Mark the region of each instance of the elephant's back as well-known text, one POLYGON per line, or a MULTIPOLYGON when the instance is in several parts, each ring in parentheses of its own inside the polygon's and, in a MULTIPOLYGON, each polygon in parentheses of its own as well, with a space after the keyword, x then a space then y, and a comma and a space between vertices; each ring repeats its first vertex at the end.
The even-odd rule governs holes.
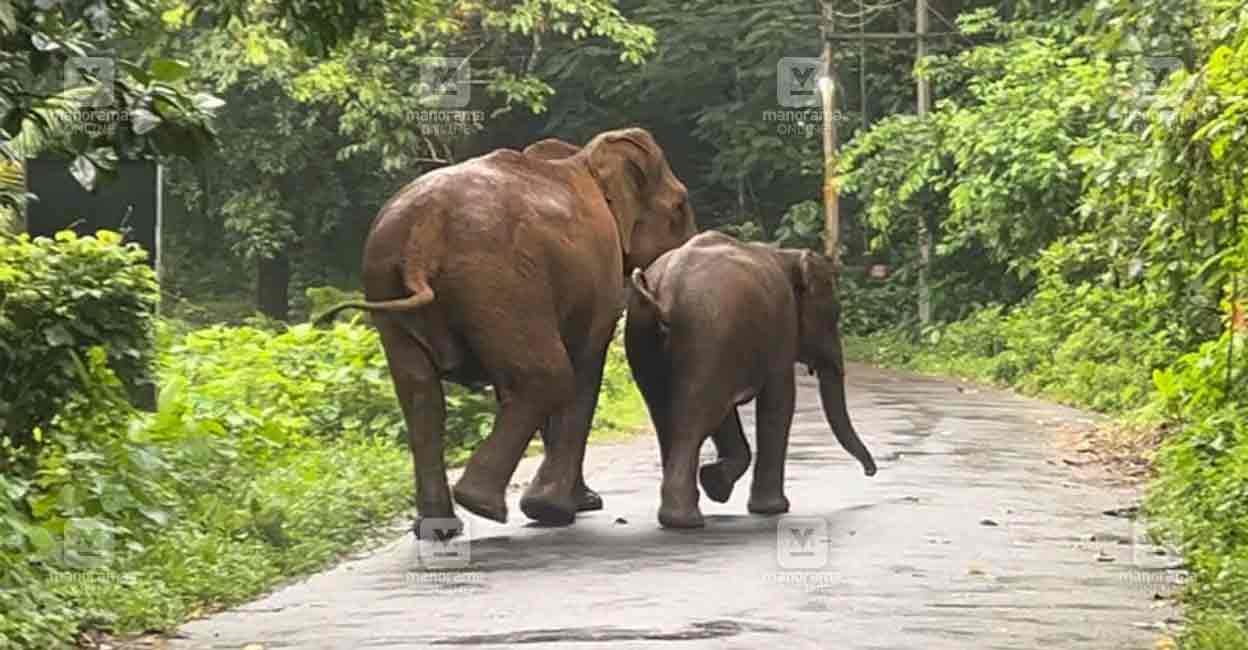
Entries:
POLYGON ((684 294, 702 293, 711 295, 718 301, 726 304, 739 302, 761 308, 792 292, 784 272, 774 256, 718 232, 709 237, 700 234, 687 245, 677 250, 668 264, 665 275, 673 281, 677 293, 684 294))
POLYGON ((734 335, 759 333, 770 328, 783 328, 796 312, 792 288, 775 257, 743 245, 729 238, 726 242, 715 237, 680 249, 668 261, 661 280, 660 292, 667 303, 675 328, 677 320, 685 320, 694 336, 710 331, 728 330, 734 335))

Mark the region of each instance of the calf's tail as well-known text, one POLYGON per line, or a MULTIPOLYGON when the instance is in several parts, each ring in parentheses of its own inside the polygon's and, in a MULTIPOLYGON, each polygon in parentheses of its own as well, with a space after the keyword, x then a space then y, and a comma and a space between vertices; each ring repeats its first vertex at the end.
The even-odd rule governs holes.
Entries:
POLYGON ((670 323, 668 315, 659 302, 645 277, 644 272, 639 268, 635 268, 630 277, 631 284, 641 299, 646 309, 651 311, 658 323, 661 330, 666 334, 670 323))

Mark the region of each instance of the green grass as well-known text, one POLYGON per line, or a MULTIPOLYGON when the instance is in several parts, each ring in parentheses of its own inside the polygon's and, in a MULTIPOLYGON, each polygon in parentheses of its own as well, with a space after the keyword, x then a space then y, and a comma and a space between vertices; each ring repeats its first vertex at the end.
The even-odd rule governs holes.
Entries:
POLYGON ((166 529, 141 553, 125 558, 78 586, 79 605, 96 625, 124 633, 169 629, 192 617, 214 609, 244 602, 294 577, 311 573, 330 565, 345 552, 367 544, 389 530, 394 519, 409 512, 413 496, 410 455, 393 443, 375 440, 341 440, 325 446, 310 447, 282 458, 283 466, 251 478, 235 477, 232 487, 201 496, 189 515, 166 529), (241 511, 232 504, 247 504, 241 511))

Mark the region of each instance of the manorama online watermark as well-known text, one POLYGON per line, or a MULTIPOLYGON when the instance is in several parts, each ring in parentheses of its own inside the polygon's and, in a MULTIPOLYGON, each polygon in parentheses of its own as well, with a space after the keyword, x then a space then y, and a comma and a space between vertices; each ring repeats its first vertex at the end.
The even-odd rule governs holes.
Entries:
MULTIPOLYGON (((779 136, 797 136, 812 137, 821 133, 824 121, 824 115, 821 108, 805 108, 803 109, 788 109, 764 110, 762 116, 763 122, 767 124, 775 124, 775 133, 779 136)), ((831 115, 831 122, 848 122, 851 118, 846 113, 839 111, 833 111, 831 115)))
POLYGON ((440 592, 455 591, 477 591, 483 588, 486 581, 486 573, 477 571, 443 570, 436 571, 409 571, 404 574, 403 584, 406 588, 430 588, 440 592))
POLYGON ((1177 591, 1184 587, 1188 580, 1188 573, 1183 570, 1131 570, 1121 573, 1118 577, 1120 581, 1130 586, 1152 591, 1161 592, 1177 591))
POLYGON ((129 573, 122 573, 101 569, 90 570, 63 570, 53 571, 48 577, 47 584, 70 591, 81 593, 103 590, 114 587, 133 587, 137 582, 137 577, 129 573))
POLYGON ((486 117, 485 111, 479 110, 443 110, 428 109, 407 112, 407 120, 416 124, 416 128, 422 135, 431 136, 435 135, 440 136, 467 135, 483 130, 486 117))
POLYGON ((66 128, 71 132, 81 132, 91 135, 102 135, 108 133, 119 124, 128 124, 131 120, 131 116, 128 111, 112 108, 83 108, 71 113, 66 128))
POLYGON ((133 119, 130 112, 117 107, 114 89, 116 66, 114 59, 107 56, 81 56, 67 58, 64 69, 64 89, 69 90, 84 88, 91 94, 82 98, 80 107, 69 112, 66 128, 70 133, 84 133, 91 136, 106 135, 119 125, 129 124, 133 119))
POLYGON ((845 584, 843 577, 831 573, 813 572, 784 572, 778 573, 765 574, 763 580, 767 583, 787 586, 802 587, 806 591, 819 591, 825 589, 830 589, 834 587, 843 588, 845 584))

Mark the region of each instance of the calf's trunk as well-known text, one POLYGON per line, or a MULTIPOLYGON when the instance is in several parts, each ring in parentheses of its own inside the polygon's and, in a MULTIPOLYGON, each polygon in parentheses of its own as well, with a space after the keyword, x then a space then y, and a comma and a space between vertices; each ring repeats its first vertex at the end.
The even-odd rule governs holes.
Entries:
POLYGON ((843 373, 836 368, 819 369, 818 375, 820 396, 826 418, 841 446, 860 462, 867 476, 873 476, 877 469, 871 454, 859 437, 851 422, 847 411, 845 390, 843 373))

